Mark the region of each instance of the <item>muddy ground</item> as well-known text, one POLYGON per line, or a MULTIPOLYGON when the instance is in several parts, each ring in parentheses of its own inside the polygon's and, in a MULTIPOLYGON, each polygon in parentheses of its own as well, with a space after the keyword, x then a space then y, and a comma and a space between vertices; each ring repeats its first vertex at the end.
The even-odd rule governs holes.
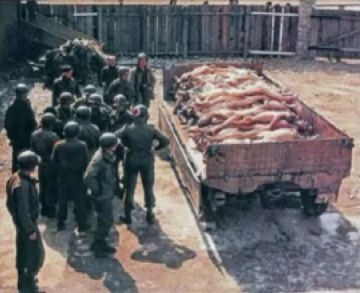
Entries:
MULTIPOLYGON (((305 217, 298 206, 271 210, 263 210, 256 198, 248 209, 234 203, 227 207, 216 232, 206 233, 201 231, 189 206, 182 185, 180 172, 171 161, 158 157, 156 163, 156 180, 155 193, 157 197, 157 223, 152 228, 146 224, 141 187, 137 191, 137 207, 131 228, 119 224, 118 216, 122 211, 122 204, 116 199, 114 203, 117 223, 110 236, 110 241, 119 248, 113 258, 98 260, 88 251, 93 233, 79 234, 71 218, 66 231, 57 233, 55 221, 40 218, 39 222, 46 248, 46 261, 39 277, 41 286, 51 293, 122 292, 176 292, 245 292, 258 293, 303 292, 360 292, 360 182, 359 178, 360 138, 360 64, 336 64, 325 62, 300 63, 291 59, 266 62, 266 73, 295 92, 301 94, 301 99, 355 139, 351 176, 342 182, 339 202, 330 208, 328 212, 318 219, 305 217)), ((10 149, 4 131, 1 131, 0 143, 0 293, 15 292, 16 276, 14 265, 14 229, 5 207, 5 183, 10 173, 10 149)), ((31 100, 38 115, 50 101, 50 92, 42 89, 41 83, 29 82, 31 89, 31 100)), ((5 91, 1 97, 1 117, 9 102, 14 82, 0 84, 0 92, 5 91)), ((161 75, 158 71, 157 97, 161 99, 162 91, 161 75)), ((156 102, 151 107, 152 123, 156 124, 156 102)))

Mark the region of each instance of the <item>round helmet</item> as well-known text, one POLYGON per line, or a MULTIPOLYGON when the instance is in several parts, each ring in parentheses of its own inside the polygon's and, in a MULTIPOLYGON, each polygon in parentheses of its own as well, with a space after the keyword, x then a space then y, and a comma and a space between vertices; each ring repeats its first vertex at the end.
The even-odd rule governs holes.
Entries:
POLYGON ((102 98, 100 94, 96 93, 92 94, 91 94, 89 98, 89 103, 95 105, 101 105, 102 103, 102 98))
POLYGON ((125 67, 120 67, 118 71, 118 75, 121 76, 126 75, 124 74, 129 74, 130 70, 129 68, 125 67))
POLYGON ((74 121, 67 122, 64 128, 64 134, 65 138, 72 138, 76 137, 79 133, 80 131, 80 127, 78 123, 74 121))
POLYGON ((28 150, 20 153, 17 159, 18 159, 18 162, 19 170, 24 171, 30 171, 34 170, 39 163, 39 157, 33 152, 28 150))
POLYGON ((81 107, 77 108, 76 113, 76 117, 81 119, 86 120, 90 118, 91 112, 90 108, 85 106, 79 106, 81 107))
POLYGON ((128 102, 124 95, 120 94, 119 94, 115 96, 113 102, 113 106, 116 106, 121 105, 125 106, 129 103, 128 102))
MULTIPOLYGON (((61 72, 63 73, 68 72, 72 70, 72 67, 69 65, 63 65, 61 68, 61 72)), ((70 49, 71 51, 71 48, 70 49)))
POLYGON ((90 95, 94 93, 96 93, 96 87, 94 85, 91 84, 87 85, 84 89, 84 93, 90 95))
POLYGON ((55 117, 56 115, 56 111, 55 107, 51 106, 49 106, 45 108, 43 112, 44 114, 46 113, 50 113, 54 115, 55 117))
POLYGON ((146 118, 148 115, 148 111, 146 107, 147 106, 142 105, 138 105, 134 107, 132 112, 133 112, 134 117, 139 118, 146 118))
POLYGON ((148 59, 147 54, 143 52, 142 52, 138 54, 138 60, 144 58, 145 58, 147 62, 148 59))
POLYGON ((110 148, 111 148, 118 145, 119 144, 119 140, 118 139, 113 133, 108 132, 103 134, 102 134, 99 141, 101 147, 105 149, 110 148))
POLYGON ((71 103, 73 99, 73 95, 69 92, 63 92, 60 96, 60 104, 66 104, 71 103))
POLYGON ((55 124, 56 120, 56 118, 54 114, 50 113, 46 113, 42 116, 41 121, 41 123, 42 127, 46 128, 50 128, 55 124))
POLYGON ((15 92, 17 94, 25 94, 29 92, 29 91, 28 87, 24 84, 22 83, 20 83, 16 85, 15 92))

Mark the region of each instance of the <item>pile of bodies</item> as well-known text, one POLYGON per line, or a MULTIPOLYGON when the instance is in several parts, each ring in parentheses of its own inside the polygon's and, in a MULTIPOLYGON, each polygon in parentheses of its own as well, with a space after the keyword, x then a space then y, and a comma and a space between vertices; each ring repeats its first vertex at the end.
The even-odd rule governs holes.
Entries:
POLYGON ((242 143, 291 140, 313 135, 313 129, 303 118, 303 109, 296 96, 287 90, 281 89, 267 82, 253 71, 248 69, 241 69, 233 67, 227 67, 223 68, 211 66, 202 66, 182 75, 177 81, 176 102, 174 112, 182 122, 189 125, 189 135, 196 143, 199 150, 204 151, 209 143, 242 143))
POLYGON ((86 84, 90 82, 94 83, 98 81, 98 78, 102 69, 106 64, 107 56, 102 50, 101 45, 95 41, 83 39, 75 39, 72 41, 67 41, 66 43, 55 49, 47 51, 46 55, 40 59, 45 63, 45 71, 47 79, 46 84, 47 87, 51 88, 54 80, 56 78, 60 75, 62 65, 70 65, 73 69, 74 78, 81 84, 86 84))

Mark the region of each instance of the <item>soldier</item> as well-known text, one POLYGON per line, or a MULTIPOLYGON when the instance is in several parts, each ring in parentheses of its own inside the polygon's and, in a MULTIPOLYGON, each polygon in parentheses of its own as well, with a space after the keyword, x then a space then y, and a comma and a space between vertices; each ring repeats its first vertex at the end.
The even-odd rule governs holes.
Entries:
POLYGON ((111 103, 107 101, 106 97, 106 93, 110 84, 118 77, 118 69, 116 65, 116 58, 113 56, 109 56, 107 60, 107 65, 102 69, 101 74, 101 85, 99 86, 103 86, 104 100, 106 104, 111 105, 111 103))
POLYGON ((75 101, 74 96, 78 98, 80 98, 82 94, 81 93, 80 88, 77 82, 72 76, 72 70, 71 66, 65 64, 62 68, 62 75, 54 81, 52 97, 52 106, 57 106, 60 95, 64 92, 69 92, 72 96, 72 103, 75 101))
POLYGON ((58 229, 60 231, 66 230, 65 221, 67 218, 67 204, 69 199, 74 199, 74 209, 75 219, 78 224, 78 228, 79 232, 88 230, 90 226, 87 221, 86 194, 86 188, 83 182, 82 178, 85 172, 89 158, 88 149, 85 143, 77 138, 80 130, 78 123, 72 121, 65 124, 64 131, 65 139, 56 143, 53 151, 51 159, 58 173, 59 193, 58 229))
POLYGON ((108 104, 112 104, 113 100, 116 95, 120 94, 124 95, 127 100, 129 105, 131 105, 133 101, 134 97, 134 92, 128 79, 129 79, 129 69, 125 67, 121 67, 119 70, 119 74, 118 78, 113 81, 110 85, 104 97, 108 104))
POLYGON ((42 216, 46 216, 53 219, 55 216, 57 200, 57 175, 51 163, 51 155, 55 144, 60 138, 53 132, 53 128, 56 122, 56 119, 54 115, 50 113, 43 114, 41 121, 41 128, 37 130, 32 134, 31 141, 31 150, 35 152, 41 159, 39 166, 38 174, 39 178, 40 200, 42 208, 41 211, 42 216))
POLYGON ((110 133, 104 133, 100 138, 100 144, 101 148, 96 152, 87 169, 84 177, 84 181, 88 189, 88 195, 92 198, 97 216, 97 228, 94 241, 91 246, 91 249, 94 253, 96 257, 102 257, 109 253, 111 254, 116 252, 116 249, 108 245, 105 240, 114 222, 113 216, 112 201, 114 196, 115 186, 114 165, 115 157, 114 153, 118 145, 118 140, 114 134, 110 133))
POLYGON ((68 122, 74 119, 75 112, 73 108, 71 107, 72 99, 72 95, 68 92, 63 92, 60 97, 60 105, 55 108, 56 112, 56 116, 57 120, 56 124, 56 130, 60 132, 56 134, 61 138, 64 138, 63 131, 63 129, 67 122, 68 122))
POLYGON ((98 148, 99 146, 100 131, 99 131, 98 127, 90 122, 90 118, 91 112, 90 108, 89 108, 85 106, 80 106, 76 111, 76 122, 79 124, 80 128, 80 132, 78 138, 86 143, 88 148, 89 153, 89 157, 92 158, 92 157, 98 148))
MULTIPOLYGON (((120 94, 116 96, 115 95, 113 107, 114 109, 110 116, 110 122, 109 129, 111 132, 115 132, 121 129, 126 126, 130 125, 133 121, 133 117, 130 111, 125 110, 128 104, 126 98, 120 94)), ((123 196, 124 189, 120 187, 120 183, 124 181, 120 179, 118 170, 121 159, 123 161, 123 149, 119 146, 115 153, 116 157, 115 164, 115 170, 116 188, 115 192, 121 199, 123 196)))
POLYGON ((107 129, 109 125, 109 119, 110 111, 107 107, 106 109, 103 105, 102 96, 96 93, 91 95, 89 99, 89 103, 91 107, 91 111, 90 122, 94 124, 99 128, 100 132, 105 132, 107 129))
POLYGON ((130 82, 135 93, 135 99, 134 104, 136 105, 140 104, 145 105, 148 109, 150 106, 150 99, 154 99, 154 92, 153 94, 155 83, 155 78, 150 68, 148 68, 148 56, 144 53, 140 53, 138 56, 138 63, 136 69, 132 71, 130 78, 130 82))
POLYGON ((29 149, 30 145, 31 134, 35 130, 37 125, 34 112, 31 107, 30 102, 28 98, 28 87, 24 84, 18 84, 15 90, 16 94, 16 98, 14 102, 10 105, 6 112, 5 116, 4 127, 6 129, 7 137, 9 138, 12 149, 12 173, 16 172, 18 170, 17 165, 17 158, 22 150, 29 149))
POLYGON ((131 125, 115 133, 117 137, 119 137, 122 143, 127 149, 125 160, 125 170, 124 170, 126 186, 125 203, 125 217, 121 217, 121 219, 124 223, 131 224, 131 211, 134 207, 134 195, 138 173, 140 173, 145 196, 145 206, 147 209, 146 221, 150 224, 154 224, 154 219, 153 208, 155 205, 155 199, 153 191, 154 179, 154 156, 153 152, 161 149, 165 147, 169 144, 169 139, 152 126, 146 124, 148 117, 148 112, 146 107, 142 105, 138 105, 133 109, 134 121, 131 125), (158 144, 153 148, 153 141, 157 141, 158 144))
POLYGON ((8 210, 12 217, 16 230, 16 265, 18 276, 18 283, 17 285, 19 292, 30 293, 40 293, 36 284, 37 275, 44 262, 45 253, 40 232, 37 226, 36 222, 39 212, 39 202, 38 193, 36 187, 36 180, 30 176, 35 170, 39 162, 37 155, 30 151, 24 151, 18 157, 19 171, 11 176, 6 185, 7 199, 6 203, 8 210))
POLYGON ((90 84, 86 86, 84 90, 85 97, 83 97, 75 101, 72 105, 73 108, 76 109, 81 106, 85 106, 90 107, 90 105, 88 101, 90 96, 94 93, 96 93, 96 89, 94 85, 90 84))

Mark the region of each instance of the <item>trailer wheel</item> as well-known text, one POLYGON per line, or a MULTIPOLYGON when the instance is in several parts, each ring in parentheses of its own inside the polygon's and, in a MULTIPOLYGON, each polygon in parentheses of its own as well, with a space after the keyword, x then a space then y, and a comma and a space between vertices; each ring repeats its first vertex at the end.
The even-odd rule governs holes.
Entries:
POLYGON ((325 212, 326 212, 328 205, 328 203, 316 203, 317 191, 311 190, 306 190, 301 192, 301 199, 303 207, 304 213, 309 216, 315 217, 319 216, 325 212))

